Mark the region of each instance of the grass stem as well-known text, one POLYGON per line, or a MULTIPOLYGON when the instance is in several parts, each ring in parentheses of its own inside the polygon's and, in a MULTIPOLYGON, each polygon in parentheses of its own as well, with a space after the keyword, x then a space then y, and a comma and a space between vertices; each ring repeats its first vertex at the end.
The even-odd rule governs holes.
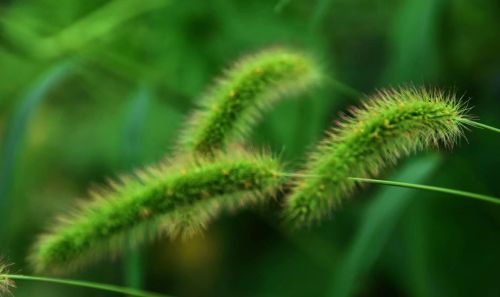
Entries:
POLYGON ((498 133, 500 133, 500 129, 495 127, 484 124, 474 121, 467 119, 462 119, 461 121, 465 124, 472 126, 476 128, 485 129, 498 133))
POLYGON ((150 292, 147 292, 129 288, 106 284, 75 280, 55 278, 23 275, 9 274, 0 274, 0 279, 19 280, 33 281, 66 285, 72 286, 89 288, 98 290, 111 292, 133 296, 142 297, 169 297, 168 295, 164 295, 150 292))
POLYGON ((497 204, 500 204, 500 198, 469 192, 458 190, 439 187, 426 185, 408 183, 404 182, 390 181, 386 180, 372 179, 366 178, 350 177, 351 180, 362 182, 391 186, 417 189, 438 192, 470 198, 497 204))
MULTIPOLYGON (((356 181, 382 185, 399 187, 416 189, 444 193, 452 195, 460 196, 474 199, 493 203, 500 204, 500 198, 495 197, 481 194, 475 193, 459 190, 427 185, 417 184, 402 182, 385 180, 365 178, 355 177, 349 177, 349 179, 356 181)), ((321 177, 321 175, 307 174, 283 173, 279 173, 279 175, 288 177, 313 178, 321 177)))

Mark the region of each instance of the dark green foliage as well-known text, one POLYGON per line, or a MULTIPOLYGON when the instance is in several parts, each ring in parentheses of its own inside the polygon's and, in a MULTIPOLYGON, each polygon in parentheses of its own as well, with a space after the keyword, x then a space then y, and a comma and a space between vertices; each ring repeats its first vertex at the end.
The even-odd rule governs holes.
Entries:
MULTIPOLYGON (((331 278, 329 294, 330 297, 346 297, 355 295, 357 289, 357 283, 364 278, 366 273, 371 270, 394 230, 404 213, 410 206, 413 201, 419 198, 418 192, 408 189, 386 187, 378 189, 376 194, 367 203, 353 234, 352 241, 345 249, 345 255, 332 269, 333 278, 331 278)), ((412 181, 420 183, 432 178, 442 161, 438 155, 419 156, 401 166, 397 174, 390 179, 412 181)))
MULTIPOLYGON (((24 98, 8 125, 8 129, 3 147, 0 147, 0 216, 6 219, 10 215, 8 211, 12 204, 9 198, 10 191, 14 183, 14 176, 16 164, 23 145, 24 139, 29 121, 36 110, 47 97, 47 93, 61 82, 75 66, 69 61, 62 61, 41 76, 39 80, 35 82, 24 98)), ((0 226, 0 234, 8 232, 8 221, 0 226)))
POLYGON ((223 202, 225 207, 251 203, 264 196, 269 197, 277 190, 281 180, 277 175, 280 171, 280 166, 275 159, 265 156, 254 156, 242 152, 218 157, 214 162, 187 159, 174 161, 173 165, 164 165, 148 168, 136 174, 137 178, 126 176, 106 189, 92 192, 93 202, 84 206, 74 214, 63 219, 52 232, 42 238, 37 245, 32 256, 33 263, 38 271, 56 271, 67 270, 110 252, 116 253, 129 245, 135 245, 164 233, 174 236, 180 233, 187 234, 192 233, 203 227, 223 202))
POLYGON ((211 89, 200 102, 199 110, 192 115, 179 148, 204 155, 211 154, 218 150, 222 149, 229 143, 236 140, 243 140, 243 136, 247 134, 262 111, 269 107, 274 101, 284 96, 299 93, 319 83, 321 76, 319 67, 312 58, 302 53, 282 48, 273 48, 247 57, 236 63, 211 89))
POLYGON ((352 117, 346 117, 317 148, 312 154, 303 172, 307 176, 297 181, 293 191, 286 204, 286 216, 296 225, 307 225, 318 221, 329 214, 333 208, 337 207, 346 196, 354 190, 355 182, 349 179, 350 176, 363 177, 377 175, 381 169, 395 163, 401 157, 417 150, 443 145, 452 146, 461 134, 465 109, 453 96, 437 91, 427 91, 423 89, 398 89, 400 90, 382 91, 364 103, 361 109, 351 109, 352 117))

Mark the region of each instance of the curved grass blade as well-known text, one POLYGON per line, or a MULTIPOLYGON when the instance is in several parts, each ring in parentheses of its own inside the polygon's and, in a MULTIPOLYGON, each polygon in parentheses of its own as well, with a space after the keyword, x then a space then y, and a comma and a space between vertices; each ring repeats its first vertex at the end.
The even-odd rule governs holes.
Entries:
MULTIPOLYGON (((387 241, 391 233, 406 207, 410 204, 415 195, 410 189, 402 188, 384 188, 377 195, 370 204, 362 217, 363 219, 356 233, 352 242, 346 250, 347 254, 340 261, 334 269, 332 284, 328 296, 341 297, 353 296, 357 286, 364 276, 374 264, 387 241)), ((436 154, 416 159, 404 166, 394 178, 404 180, 411 180, 415 182, 422 182, 430 177, 437 169, 441 161, 436 154)))
MULTIPOLYGON (((137 164, 141 148, 144 124, 148 110, 151 95, 149 89, 142 85, 132 99, 132 101, 128 111, 125 126, 124 148, 125 160, 127 167, 131 167, 137 164)), ((125 265, 125 282, 127 286, 136 289, 140 289, 142 286, 143 273, 142 272, 142 254, 140 249, 131 249, 126 256, 125 265)))
POLYGON ((4 222, 0 228, 0 235, 4 232, 8 223, 8 213, 6 210, 10 208, 9 195, 12 187, 15 168, 19 153, 22 147, 26 132, 28 123, 32 115, 45 98, 47 93, 64 79, 73 67, 73 62, 66 60, 57 64, 40 76, 40 77, 31 87, 22 100, 21 104, 18 108, 7 127, 6 138, 0 157, 0 216, 4 222))
POLYGON ((161 7, 169 3, 169 0, 113 0, 103 5, 103 6, 80 19, 58 33, 45 39, 41 39, 39 47, 36 47, 41 54, 50 57, 60 55, 73 50, 77 50, 89 45, 94 41, 105 36, 110 36, 113 31, 128 21, 142 14, 161 7))
POLYGON ((439 14, 445 6, 443 5, 444 1, 438 0, 404 0, 395 15, 393 29, 389 36, 389 44, 392 54, 383 78, 385 84, 405 83, 410 81, 423 80, 428 80, 435 76, 439 69, 440 65, 438 45, 439 35, 439 14), (420 63, 425 60, 427 63, 420 63))

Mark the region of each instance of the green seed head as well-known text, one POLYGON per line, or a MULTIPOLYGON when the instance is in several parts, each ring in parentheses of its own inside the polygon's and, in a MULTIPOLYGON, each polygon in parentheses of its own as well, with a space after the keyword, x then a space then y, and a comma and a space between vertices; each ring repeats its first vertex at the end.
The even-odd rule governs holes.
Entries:
POLYGON ((243 136, 247 134, 261 112, 269 107, 275 101, 284 96, 298 94, 319 83, 321 79, 321 72, 318 65, 314 59, 300 52, 282 48, 276 48, 263 51, 245 58, 238 62, 226 72, 222 79, 218 80, 212 88, 202 99, 199 104, 199 109, 194 113, 189 122, 182 138, 180 147, 181 151, 191 151, 201 155, 209 155, 224 148, 227 144, 237 140, 242 140, 243 136))
POLYGON ((307 225, 318 221, 331 212, 355 188, 355 182, 349 179, 350 176, 365 177, 377 175, 381 169, 390 164, 394 164, 399 158, 412 152, 430 147, 451 146, 462 133, 462 122, 465 117, 466 108, 450 95, 441 92, 410 88, 386 91, 382 91, 363 104, 361 108, 352 110, 352 115, 339 124, 313 152, 304 170, 305 177, 296 182, 293 191, 286 204, 285 214, 296 226, 307 225))
POLYGON ((190 157, 179 158, 170 165, 157 166, 137 173, 132 177, 123 178, 120 182, 112 183, 110 187, 92 194, 94 201, 84 206, 68 218, 61 220, 54 230, 40 240, 33 251, 32 260, 37 271, 65 271, 106 255, 117 255, 124 247, 133 246, 163 234, 174 236, 178 234, 191 234, 201 229, 219 210, 246 205, 259 200, 259 198, 272 196, 282 182, 276 173, 280 171, 280 165, 276 160, 268 156, 257 156, 242 152, 236 152, 229 155, 216 155, 210 162, 199 158, 195 160, 190 157))
POLYGON ((15 284, 9 277, 8 267, 10 266, 0 261, 0 295, 6 294, 5 295, 11 294, 10 293, 10 289, 15 287, 15 284))

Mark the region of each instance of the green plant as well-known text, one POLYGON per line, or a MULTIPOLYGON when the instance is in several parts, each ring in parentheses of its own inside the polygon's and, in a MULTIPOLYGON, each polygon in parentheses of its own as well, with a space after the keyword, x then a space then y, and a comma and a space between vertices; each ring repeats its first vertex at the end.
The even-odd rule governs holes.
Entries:
POLYGON ((237 207, 257 201, 262 197, 272 196, 279 187, 282 179, 276 174, 281 171, 281 165, 273 158, 264 155, 256 156, 241 151, 226 155, 217 156, 213 162, 198 158, 194 160, 189 156, 179 157, 169 165, 165 164, 147 168, 136 173, 134 177, 123 177, 117 182, 112 182, 110 187, 96 191, 91 194, 94 201, 85 205, 73 214, 63 219, 57 224, 52 232, 42 237, 34 250, 32 261, 37 271, 64 271, 84 264, 109 252, 117 253, 127 246, 136 244, 164 233, 174 236, 180 234, 189 235, 203 228, 210 218, 218 212, 223 204, 225 208, 237 207))
POLYGON ((312 153, 303 171, 308 177, 297 179, 292 193, 287 201, 285 211, 288 219, 298 226, 312 224, 330 213, 331 209, 339 205, 342 199, 355 189, 356 182, 348 177, 364 177, 377 174, 387 165, 396 163, 397 159, 414 151, 441 145, 451 147, 461 134, 466 108, 452 96, 438 91, 412 88, 386 91, 382 91, 364 103, 362 109, 351 109, 352 117, 346 117, 312 153))
MULTIPOLYGON (((166 234, 173 237, 179 235, 188 236, 202 230, 210 220, 223 210, 240 208, 273 196, 285 186, 287 194, 291 185, 291 195, 287 197, 284 210, 289 222, 297 226, 308 225, 323 218, 353 190, 357 183, 365 182, 443 192, 498 203, 496 198, 478 194, 436 187, 371 179, 366 176, 376 175, 387 165, 394 164, 402 156, 421 149, 440 146, 451 147, 460 136, 465 125, 496 130, 492 127, 472 121, 466 114, 467 108, 450 94, 422 89, 408 88, 381 92, 364 103, 362 109, 352 109, 352 117, 346 117, 315 150, 301 173, 287 172, 278 160, 265 154, 250 154, 236 145, 226 148, 248 133, 258 112, 282 95, 296 93, 317 84, 321 78, 319 67, 306 55, 280 48, 265 51, 243 60, 228 72, 225 79, 218 82, 202 101, 200 110, 194 113, 182 137, 177 154, 172 160, 137 172, 90 194, 95 199, 59 222, 50 233, 42 237, 33 250, 31 261, 37 271, 63 272, 73 269, 111 253, 116 254, 145 241, 166 234)), ((4 287, 8 286, 10 278, 3 277, 4 287)))
POLYGON ((0 261, 0 294, 5 294, 9 292, 10 288, 15 287, 15 283, 13 282, 11 278, 8 277, 8 265, 7 265, 0 261))
POLYGON ((300 52, 282 48, 273 48, 244 58, 227 71, 223 78, 218 80, 211 89, 199 102, 199 108, 191 117, 181 139, 180 150, 185 150, 204 155, 209 155, 223 148, 228 144, 237 140, 241 141, 249 131, 261 112, 269 107, 276 100, 286 95, 296 94, 304 91, 319 83, 322 75, 318 65, 314 59, 300 52))
POLYGON ((96 257, 101 256, 104 251, 115 251, 121 248, 124 242, 133 245, 155 234, 165 232, 172 236, 179 234, 189 235, 203 228, 209 220, 223 210, 237 208, 258 200, 262 195, 272 196, 280 186, 280 165, 270 157, 256 157, 243 152, 224 156, 219 151, 243 133, 248 131, 259 112, 281 96, 302 91, 318 83, 321 77, 319 68, 313 59, 302 53, 282 48, 274 48, 245 58, 227 72, 225 79, 219 81, 202 101, 202 108, 194 114, 181 142, 181 151, 171 167, 161 165, 138 174, 139 179, 124 178, 109 189, 99 191, 93 194, 95 201, 79 211, 39 241, 31 258, 37 271, 51 270, 58 271, 81 265, 96 257), (228 197, 236 193, 239 197, 228 197))
MULTIPOLYGON (((203 200, 175 210, 187 223, 198 218, 200 209, 212 219, 190 238, 187 231, 172 239, 166 231, 132 246, 127 241, 119 251, 101 249, 76 271, 73 263, 54 275, 105 283, 185 297, 200 296, 372 297, 381 295, 469 297, 473 296, 500 296, 496 267, 500 266, 500 218, 498 174, 500 135, 488 132, 482 123, 500 127, 500 0, 467 1, 405 0, 391 2, 377 1, 324 0, 190 1, 150 0, 32 1, 1 1, 0 75, 0 252, 7 260, 9 273, 46 277, 54 276, 51 270, 36 272, 29 259, 40 236, 70 225, 58 222, 60 216, 71 220, 76 207, 92 199, 85 188, 108 188, 108 178, 116 179, 123 173, 133 175, 138 168, 191 153, 207 162, 211 153, 199 153, 183 144, 186 120, 205 109, 203 102, 237 64, 268 50, 280 49, 309 57, 320 71, 319 86, 279 95, 247 125, 245 133, 234 131, 214 153, 232 152, 234 143, 256 153, 267 152, 283 163, 281 190, 256 204, 231 205, 231 199, 217 198, 217 208, 203 200), (399 158, 396 165, 388 163, 376 175, 347 177, 355 183, 355 188, 313 225, 286 220, 286 205, 296 183, 319 177, 304 171, 310 154, 351 105, 359 107, 375 90, 390 87, 425 86, 443 90, 472 108, 467 114, 480 123, 464 122, 463 135, 451 149, 430 147, 399 158), (19 113, 31 91, 49 81, 53 70, 70 59, 72 67, 51 84, 31 113, 19 113), (15 126, 22 117, 25 125, 15 126)), ((0 296, 35 297, 127 296, 120 294, 15 279, 17 287, 0 296)))

